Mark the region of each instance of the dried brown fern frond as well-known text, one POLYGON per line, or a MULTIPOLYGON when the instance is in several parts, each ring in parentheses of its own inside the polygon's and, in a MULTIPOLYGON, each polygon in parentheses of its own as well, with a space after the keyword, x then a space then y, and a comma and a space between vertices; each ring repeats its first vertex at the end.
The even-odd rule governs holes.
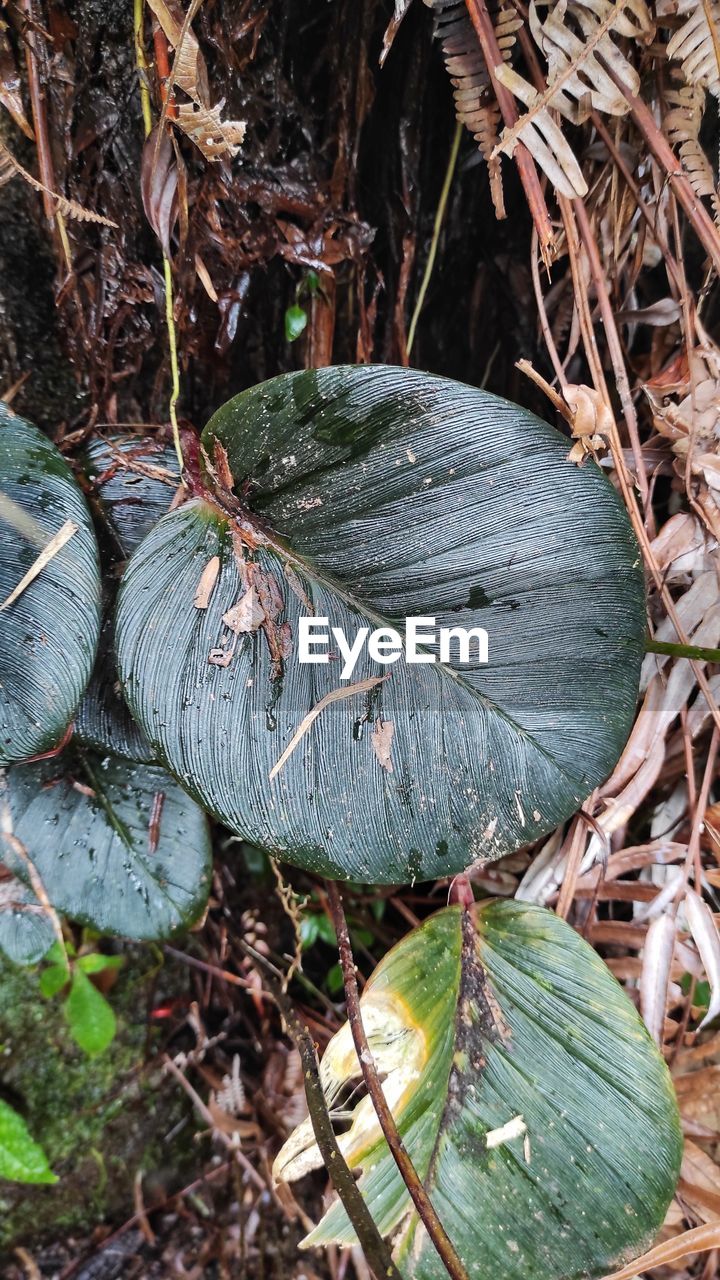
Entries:
POLYGON ((606 114, 623 116, 628 110, 627 101, 597 57, 599 53, 633 93, 640 88, 640 76, 611 38, 611 34, 631 31, 636 37, 645 39, 654 27, 643 0, 634 0, 633 13, 635 21, 608 1, 559 0, 557 4, 549 5, 547 0, 532 0, 529 9, 529 23, 534 39, 548 62, 548 104, 573 123, 584 123, 593 108, 606 114), (541 10, 548 10, 543 22, 541 10))
POLYGON ((640 87, 639 74, 612 39, 614 35, 621 34, 647 41, 654 28, 649 12, 643 0, 556 0, 543 23, 539 11, 548 8, 548 0, 531 0, 529 17, 532 34, 548 62, 548 85, 541 94, 512 69, 505 66, 496 69, 496 78, 530 109, 511 128, 504 131, 498 149, 511 154, 520 138, 560 193, 570 197, 586 195, 587 185, 572 150, 559 125, 550 114, 551 109, 577 124, 585 121, 593 109, 612 115, 624 115, 628 109, 627 99, 603 64, 607 64, 630 93, 636 93, 640 87))
POLYGON ((36 178, 19 163, 2 141, 0 141, 0 187, 15 177, 20 177, 37 192, 47 195, 56 203, 57 211, 66 218, 84 222, 99 224, 112 228, 118 227, 115 222, 84 207, 77 202, 51 190, 36 178))
POLYGON ((498 81, 529 109, 512 128, 504 131, 495 151, 511 155, 520 139, 558 192, 570 198, 586 195, 588 187, 576 158, 558 123, 551 115, 542 95, 513 68, 505 65, 494 70, 498 81))
POLYGON ((667 53, 669 58, 680 62, 686 84, 709 90, 716 97, 720 98, 720 5, 712 0, 678 0, 677 13, 687 19, 672 36, 667 45, 667 53))
MULTIPOLYGON (((473 135, 488 166, 492 199, 497 217, 502 219, 505 214, 499 157, 492 154, 498 139, 500 111, 490 87, 490 76, 473 27, 463 0, 425 0, 425 4, 432 10, 434 19, 434 34, 442 46, 445 65, 452 83, 457 117, 473 135)), ((494 23, 497 40, 504 59, 509 59, 517 30, 522 24, 522 20, 515 10, 501 6, 494 23)))
POLYGON ((666 96, 669 108, 662 124, 670 142, 678 151, 695 192, 699 197, 711 199, 716 222, 720 220, 720 202, 716 188, 711 164, 702 146, 699 136, 705 101, 705 89, 698 85, 686 84, 668 89, 666 96))

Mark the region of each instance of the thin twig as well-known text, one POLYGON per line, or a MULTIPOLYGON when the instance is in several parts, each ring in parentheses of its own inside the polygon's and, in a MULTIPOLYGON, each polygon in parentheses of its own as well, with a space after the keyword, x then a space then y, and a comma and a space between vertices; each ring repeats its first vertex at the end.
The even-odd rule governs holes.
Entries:
POLYGON ((399 1133, 392 1113, 385 1097, 363 1024, 356 973, 346 918, 338 885, 333 881, 327 881, 328 896, 337 938, 346 998, 348 1017, 357 1054, 366 1086, 386 1141, 399 1169, 419 1216, 449 1275, 455 1280, 468 1280, 467 1273, 430 1200, 399 1133))
POLYGON ((67 519, 42 550, 28 570, 7 597, 0 605, 0 613, 12 605, 74 535, 79 527, 74 521, 67 519))
MULTIPOLYGON (((181 472, 185 469, 177 415, 177 405, 180 394, 180 381, 177 342, 174 318, 172 269, 170 261, 163 250, 163 262, 165 293, 165 314, 168 337, 171 378, 171 393, 169 403, 169 417, 172 429, 173 441, 181 472)), ((144 51, 143 30, 144 9, 142 0, 133 0, 133 22, 136 63, 139 81, 144 130, 146 140, 152 131, 152 113, 147 78, 148 68, 144 51)), ((161 84, 161 95, 164 88, 161 84)))
POLYGON ((418 322, 425 300, 435 262, 439 241, 455 170, 464 126, 461 121, 457 121, 447 167, 434 221, 433 232, 427 261, 409 328, 406 349, 409 357, 413 345, 418 322))
POLYGON ((720 649, 712 648, 690 644, 679 644, 672 642, 659 641, 653 638, 648 638, 645 643, 646 652, 699 661, 708 661, 714 663, 720 663, 720 649))
POLYGON ((57 191, 48 132, 44 90, 41 85, 38 69, 38 51, 36 41, 32 0, 19 0, 19 8, 25 17, 27 25, 24 34, 28 83, 37 151, 40 180, 44 188, 43 197, 45 215, 52 228, 56 227, 63 251, 68 272, 72 274, 72 255, 64 218, 61 211, 53 202, 52 193, 57 191))
POLYGON ((643 101, 629 90, 612 66, 600 51, 596 51, 596 57, 613 82, 623 94, 630 107, 633 118, 653 155, 667 175, 670 185, 702 244, 712 261, 716 271, 720 274, 720 238, 712 220, 694 191, 681 159, 676 156, 654 119, 650 110, 643 101))
POLYGON ((241 938, 236 943, 261 974, 281 1013, 288 1032, 300 1055, 303 1068, 303 1081, 310 1118, 317 1145, 329 1175, 352 1224, 369 1265, 378 1280, 403 1280, 378 1229, 337 1142, 321 1081, 315 1045, 308 1030, 299 1019, 289 998, 283 990, 281 978, 269 961, 241 938))
POLYGON ((580 233, 588 258, 593 281, 603 323, 610 356, 612 362, 636 469, 637 479, 644 508, 648 502, 648 486, 636 415, 619 337, 596 242, 584 203, 580 198, 575 198, 573 204, 580 233))
POLYGON ((304 717, 287 746, 268 774, 271 782, 281 770, 315 720, 328 705, 369 690, 389 677, 370 677, 347 686, 334 689, 318 701, 308 714, 304 717))

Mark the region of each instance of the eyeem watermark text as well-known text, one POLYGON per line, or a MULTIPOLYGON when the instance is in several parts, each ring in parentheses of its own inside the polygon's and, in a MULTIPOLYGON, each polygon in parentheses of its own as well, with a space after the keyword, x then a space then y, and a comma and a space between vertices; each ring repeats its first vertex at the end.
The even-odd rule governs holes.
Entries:
POLYGON ((344 681, 351 678, 364 647, 373 661, 385 665, 395 662, 404 654, 406 661, 411 664, 450 662, 488 664, 488 632, 482 628, 445 627, 437 628, 435 616, 407 617, 404 637, 396 628, 384 627, 373 630, 362 626, 350 640, 341 627, 330 627, 328 617, 301 616, 299 620, 298 659, 301 663, 323 664, 329 662, 331 657, 339 655, 344 663, 339 677, 344 681))

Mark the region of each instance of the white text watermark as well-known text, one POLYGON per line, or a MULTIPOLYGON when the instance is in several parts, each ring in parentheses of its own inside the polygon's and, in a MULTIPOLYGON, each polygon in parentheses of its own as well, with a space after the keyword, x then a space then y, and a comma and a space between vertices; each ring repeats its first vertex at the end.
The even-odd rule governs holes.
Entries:
POLYGON ((361 627, 350 640, 342 628, 329 625, 328 617, 301 616, 299 620, 298 659, 301 663, 319 664, 328 663, 332 656, 343 660, 340 676, 342 680, 350 680, 365 645, 371 660, 384 665, 391 664, 404 655, 405 661, 411 664, 439 663, 488 664, 488 633, 484 628, 443 627, 437 628, 435 616, 415 616, 406 618, 404 637, 396 628, 386 626, 375 629, 361 627))

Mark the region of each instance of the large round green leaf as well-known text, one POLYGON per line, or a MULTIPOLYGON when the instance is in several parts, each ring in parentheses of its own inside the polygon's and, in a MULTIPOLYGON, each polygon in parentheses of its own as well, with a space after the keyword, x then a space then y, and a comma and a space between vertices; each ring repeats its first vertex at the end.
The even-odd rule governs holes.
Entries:
POLYGON ((202 437, 212 491, 162 518, 132 557, 120 591, 117 631, 119 670, 129 705, 159 756, 190 791, 234 831, 292 862, 343 878, 385 883, 445 875, 533 840, 572 813, 612 768, 628 734, 636 699, 644 629, 644 598, 639 556, 624 509, 610 484, 594 464, 579 468, 567 460, 568 440, 534 415, 482 391, 413 371, 381 367, 324 369, 283 376, 237 396, 212 419, 202 437), (406 616, 435 616, 437 627, 485 628, 489 637, 489 664, 378 664, 365 647, 350 680, 342 680, 339 659, 317 666, 298 661, 299 619, 313 613, 354 639, 359 627, 403 626, 406 616), (271 773, 301 728, 298 744, 271 779, 271 773))
MULTIPOLYGON (((372 1050, 403 1140, 432 1201, 472 1280, 577 1280, 604 1275, 648 1246, 662 1222, 675 1187, 683 1147, 670 1074, 634 1008, 599 956, 567 924, 545 909, 505 900, 465 913, 458 906, 444 909, 409 935, 384 958, 364 990, 361 1007, 372 1050)), ((347 1024, 327 1047, 320 1070, 329 1104, 344 1131, 338 1141, 352 1167, 362 1170, 359 1186, 383 1235, 395 1231, 395 1251, 402 1272, 412 1280, 442 1280, 444 1269, 418 1218, 379 1128, 369 1097, 361 1097, 361 1071, 347 1024)), ((321 1163, 308 1120, 289 1139, 275 1162, 275 1177, 290 1181, 321 1163)), ((356 1238, 341 1203, 335 1202, 305 1244, 352 1243, 356 1238)))
MULTIPOLYGON (((162 938, 195 922, 205 908, 210 884, 211 854, 207 821, 201 810, 162 769, 70 749, 56 759, 16 766, 8 771, 6 792, 13 834, 24 846, 37 871, 52 905, 60 912, 101 932, 133 938, 162 938)), ((0 832, 1 858, 16 875, 27 878, 27 869, 0 832)))
POLYGON ((38 429, 0 406, 0 603, 5 605, 0 611, 0 764, 27 758, 53 747, 62 737, 76 709, 91 672, 100 626, 100 585, 96 543, 89 512, 70 469, 55 447, 38 429), (75 527, 69 538, 12 603, 5 603, 51 541, 68 521, 75 527))

